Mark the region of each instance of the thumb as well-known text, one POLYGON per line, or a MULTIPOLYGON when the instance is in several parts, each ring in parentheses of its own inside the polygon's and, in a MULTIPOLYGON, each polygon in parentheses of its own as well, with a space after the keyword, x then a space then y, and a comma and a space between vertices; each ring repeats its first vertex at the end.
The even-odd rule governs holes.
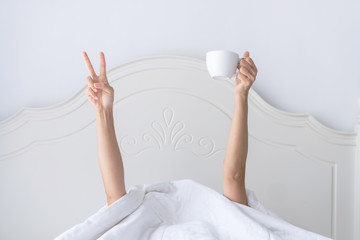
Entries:
POLYGON ((249 57, 249 51, 245 51, 243 55, 244 58, 249 57))

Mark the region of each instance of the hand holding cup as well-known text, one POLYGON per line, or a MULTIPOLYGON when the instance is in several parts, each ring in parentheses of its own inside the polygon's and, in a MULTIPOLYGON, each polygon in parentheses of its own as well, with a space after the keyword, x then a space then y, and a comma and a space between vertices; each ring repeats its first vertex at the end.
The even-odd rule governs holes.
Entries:
POLYGON ((211 77, 216 80, 228 80, 235 77, 236 83, 234 90, 235 95, 247 95, 251 86, 255 80, 257 73, 257 69, 253 61, 249 56, 249 52, 247 50, 241 59, 237 53, 231 51, 217 50, 207 52, 206 57, 206 63, 207 69, 211 77), (235 72, 239 69, 238 73, 235 72))
POLYGON ((242 60, 240 62, 237 67, 239 70, 236 76, 236 85, 234 89, 235 96, 236 95, 245 95, 247 96, 250 89, 256 78, 257 73, 257 69, 253 61, 250 57, 249 55, 250 55, 248 51, 246 51, 243 56, 242 60))

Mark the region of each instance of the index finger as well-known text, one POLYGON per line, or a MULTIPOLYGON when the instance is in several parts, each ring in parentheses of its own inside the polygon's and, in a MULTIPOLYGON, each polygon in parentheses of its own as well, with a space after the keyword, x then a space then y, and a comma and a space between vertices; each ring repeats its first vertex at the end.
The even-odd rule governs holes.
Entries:
POLYGON ((257 71, 256 65, 255 64, 251 58, 249 57, 245 58, 245 60, 257 71))
POLYGON ((96 74, 86 52, 83 52, 82 54, 85 61, 86 66, 91 77, 93 78, 97 75, 96 74))
POLYGON ((247 61, 241 61, 239 65, 242 66, 246 67, 250 71, 255 75, 256 75, 256 70, 254 66, 252 65, 247 61))
POLYGON ((103 52, 100 52, 100 75, 106 75, 106 68, 105 57, 103 52))

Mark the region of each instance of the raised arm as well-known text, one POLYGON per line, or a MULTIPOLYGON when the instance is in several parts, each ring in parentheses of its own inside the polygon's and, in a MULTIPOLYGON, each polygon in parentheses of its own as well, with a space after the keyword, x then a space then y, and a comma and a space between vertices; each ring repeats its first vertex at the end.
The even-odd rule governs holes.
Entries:
POLYGON ((90 75, 86 79, 88 86, 85 93, 89 101, 95 110, 96 116, 97 139, 98 147, 98 158, 107 199, 107 204, 110 205, 119 198, 126 194, 123 164, 122 159, 116 137, 114 126, 113 111, 114 91, 107 81, 106 72, 106 67, 104 54, 100 51, 100 75, 97 76, 87 55, 84 51, 83 56, 90 75))
POLYGON ((255 80, 257 73, 257 69, 253 61, 249 56, 249 52, 245 52, 243 58, 238 66, 239 70, 236 80, 236 85, 234 89, 235 101, 234 110, 228 139, 223 167, 223 195, 233 201, 246 205, 248 205, 245 186, 245 176, 246 162, 248 150, 248 94, 251 86, 255 80))

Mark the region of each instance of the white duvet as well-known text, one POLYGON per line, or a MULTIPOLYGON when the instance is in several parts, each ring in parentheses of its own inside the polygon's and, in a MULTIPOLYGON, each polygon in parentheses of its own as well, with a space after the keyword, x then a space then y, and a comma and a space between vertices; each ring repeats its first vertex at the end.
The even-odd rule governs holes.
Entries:
POLYGON ((228 239, 264 240, 287 239, 291 240, 324 239, 330 239, 302 229, 288 223, 266 210, 256 198, 252 191, 247 190, 249 207, 232 201, 214 190, 195 181, 187 179, 173 181, 132 186, 127 193, 109 206, 105 205, 82 223, 76 225, 54 239, 56 240, 73 239, 100 239, 135 240, 140 239, 161 240, 188 240, 192 239, 201 240, 228 239))

